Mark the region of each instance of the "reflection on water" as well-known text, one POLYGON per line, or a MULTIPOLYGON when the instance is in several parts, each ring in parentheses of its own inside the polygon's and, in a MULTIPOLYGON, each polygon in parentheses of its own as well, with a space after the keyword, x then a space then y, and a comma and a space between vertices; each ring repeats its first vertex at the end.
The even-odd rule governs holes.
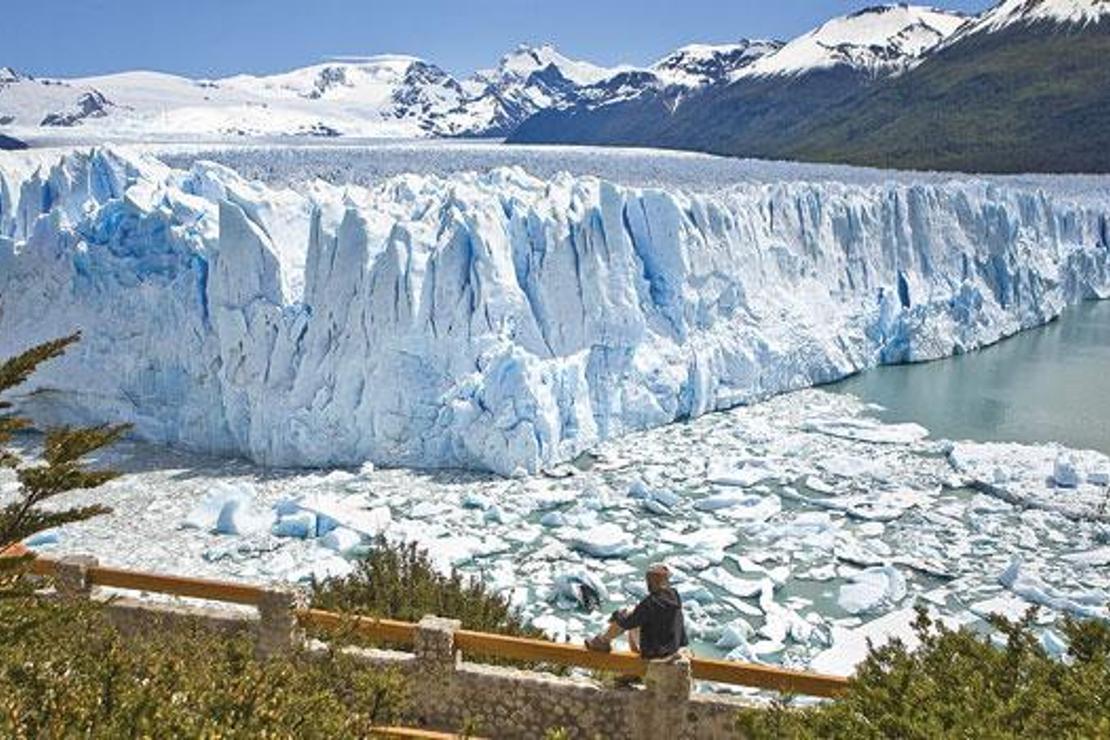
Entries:
POLYGON ((830 386, 830 390, 851 393, 887 408, 879 416, 888 421, 916 421, 929 428, 934 437, 1025 442, 1058 442, 1072 447, 1096 449, 1110 454, 1110 300, 1072 308, 1050 326, 1027 331, 981 351, 931 363, 882 367, 830 386))

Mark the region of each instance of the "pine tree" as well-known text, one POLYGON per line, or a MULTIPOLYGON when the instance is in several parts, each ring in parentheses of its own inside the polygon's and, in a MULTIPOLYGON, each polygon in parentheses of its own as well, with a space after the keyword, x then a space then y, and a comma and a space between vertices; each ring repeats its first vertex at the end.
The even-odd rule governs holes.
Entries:
MULTIPOLYGON (((0 466, 14 470, 20 485, 16 500, 0 509, 0 555, 35 533, 67 523, 84 520, 108 512, 108 508, 98 504, 66 509, 44 510, 39 506, 57 495, 77 489, 95 488, 117 477, 116 471, 87 469, 84 458, 91 453, 118 440, 128 429, 128 425, 106 425, 83 428, 60 428, 47 431, 41 453, 36 460, 28 461, 11 446, 17 432, 30 428, 30 420, 15 414, 9 401, 0 399, 0 466)), ((24 383, 41 364, 62 355, 68 347, 81 339, 79 333, 33 347, 0 365, 0 396, 24 383)), ((26 554, 0 558, 0 595, 14 588, 32 556, 26 554)))

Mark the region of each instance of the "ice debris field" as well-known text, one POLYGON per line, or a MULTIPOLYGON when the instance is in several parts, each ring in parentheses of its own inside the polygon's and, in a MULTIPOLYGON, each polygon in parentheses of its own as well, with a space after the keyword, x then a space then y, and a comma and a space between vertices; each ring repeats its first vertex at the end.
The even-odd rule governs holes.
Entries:
POLYGON ((104 460, 128 472, 98 494, 115 512, 39 536, 30 543, 43 552, 93 553, 106 561, 150 570, 267 582, 301 582, 346 574, 378 535, 427 548, 439 568, 479 576, 490 588, 511 598, 530 621, 556 639, 580 639, 601 628, 610 611, 643 595, 642 571, 648 562, 664 559, 672 565, 698 653, 848 674, 866 652, 867 640, 910 639, 915 603, 952 623, 980 625, 991 612, 1019 618, 1030 606, 1038 605, 1037 630, 1046 648, 1058 655, 1066 648, 1055 624, 1065 613, 1110 620, 1110 457, 1049 446, 933 441, 918 424, 881 424, 852 396, 807 389, 753 405, 608 441, 574 465, 560 466, 546 475, 511 479, 469 472, 361 468, 318 472, 274 471, 242 462, 211 460, 134 443, 122 445, 104 460), (601 605, 591 609, 582 585, 600 594, 601 605))
POLYGON ((641 566, 664 557, 676 567, 692 633, 703 652, 847 673, 866 650, 867 639, 906 635, 918 601, 957 624, 1039 605, 1042 640, 1055 653, 1063 647, 1053 623, 1065 612, 1108 619, 1107 457, 1058 447, 933 441, 918 424, 879 424, 854 398, 805 389, 880 364, 946 357, 1051 321, 1071 303, 1110 296, 1110 201, 1105 178, 974 178, 738 162, 648 153, 520 150, 519 161, 470 171, 442 165, 460 156, 489 162, 491 149, 419 147, 420 172, 359 177, 357 164, 377 161, 373 149, 230 150, 224 165, 199 157, 166 160, 134 148, 35 151, 0 157, 0 354, 81 328, 82 344, 39 374, 23 407, 41 422, 131 421, 141 439, 182 452, 131 442, 112 455, 129 474, 104 490, 114 514, 41 536, 31 543, 44 551, 91 552, 116 565, 262 581, 297 581, 343 574, 378 534, 427 546, 439 566, 479 575, 555 638, 579 638, 602 625, 608 610, 641 594, 641 566), (599 611, 584 608, 583 583, 603 597, 599 611), (217 462, 200 454, 242 456, 254 462, 217 462), (295 471, 296 466, 342 466, 331 472, 295 471))

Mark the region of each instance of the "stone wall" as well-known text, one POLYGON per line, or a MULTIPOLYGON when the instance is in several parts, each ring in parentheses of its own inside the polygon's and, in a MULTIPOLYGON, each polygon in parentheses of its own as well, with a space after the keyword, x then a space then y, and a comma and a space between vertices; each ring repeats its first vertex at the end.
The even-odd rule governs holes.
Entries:
MULTIPOLYGON (((622 738, 711 739, 737 737, 731 727, 737 710, 745 704, 739 699, 691 693, 690 662, 684 658, 648 662, 642 686, 612 687, 584 677, 568 677, 464 661, 454 642, 458 621, 429 616, 419 622, 413 653, 347 647, 343 652, 368 665, 399 671, 409 680, 410 702, 407 724, 449 731, 465 728, 480 735, 497 738, 537 738, 554 728, 564 728, 571 738, 622 738)), ((257 612, 226 606, 190 606, 160 601, 113 597, 106 604, 110 618, 124 633, 201 626, 229 633, 250 633, 256 641, 260 658, 306 648, 310 655, 323 656, 332 648, 316 640, 305 641, 294 616, 299 603, 291 591, 268 591, 257 612)), ((59 566, 58 585, 62 598, 105 598, 89 586, 84 570, 96 561, 66 558, 59 566)))

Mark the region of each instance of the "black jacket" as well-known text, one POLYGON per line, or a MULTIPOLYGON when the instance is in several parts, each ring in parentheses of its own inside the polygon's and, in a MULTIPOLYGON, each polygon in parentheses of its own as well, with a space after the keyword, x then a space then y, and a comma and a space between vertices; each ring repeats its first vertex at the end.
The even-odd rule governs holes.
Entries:
POLYGON ((613 619, 624 631, 639 627, 641 655, 650 659, 667 657, 674 654, 682 647, 688 645, 680 596, 672 589, 668 588, 651 593, 638 604, 633 611, 626 615, 620 612, 614 613, 613 619))

